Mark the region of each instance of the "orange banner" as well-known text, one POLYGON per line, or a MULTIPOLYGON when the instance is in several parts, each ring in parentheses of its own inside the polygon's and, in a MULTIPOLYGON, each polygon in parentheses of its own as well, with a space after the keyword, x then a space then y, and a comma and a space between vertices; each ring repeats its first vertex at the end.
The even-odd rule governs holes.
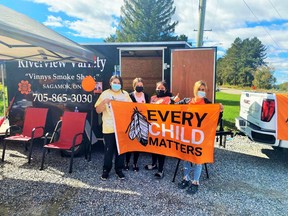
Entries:
POLYGON ((184 160, 193 162, 198 164, 214 162, 214 145, 216 130, 220 109, 220 104, 194 105, 170 105, 148 104, 115 101, 111 101, 111 107, 113 112, 115 131, 119 154, 134 151, 155 153, 178 158, 184 160))
POLYGON ((287 110, 288 104, 288 94, 276 94, 277 106, 277 139, 282 140, 288 140, 288 114, 287 110))

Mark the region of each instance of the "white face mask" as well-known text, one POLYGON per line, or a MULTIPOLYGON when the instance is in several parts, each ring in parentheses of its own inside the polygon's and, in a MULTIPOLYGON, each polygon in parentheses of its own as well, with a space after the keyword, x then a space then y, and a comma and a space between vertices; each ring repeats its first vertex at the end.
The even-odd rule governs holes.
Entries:
POLYGON ((202 91, 198 91, 197 94, 198 97, 200 98, 204 98, 206 96, 206 92, 202 91))

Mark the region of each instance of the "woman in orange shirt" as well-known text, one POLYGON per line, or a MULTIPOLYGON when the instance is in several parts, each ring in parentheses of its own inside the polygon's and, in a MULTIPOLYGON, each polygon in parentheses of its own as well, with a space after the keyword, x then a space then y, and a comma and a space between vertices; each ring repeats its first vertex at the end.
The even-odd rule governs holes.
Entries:
MULTIPOLYGON (((191 162, 185 161, 184 162, 183 166, 184 174, 183 179, 178 185, 179 189, 184 189, 188 187, 187 192, 187 193, 191 194, 195 194, 198 190, 199 185, 199 181, 202 170, 202 164, 195 164, 194 167, 194 171, 193 180, 191 180, 190 174, 192 170, 192 166, 191 162)), ((201 81, 197 81, 194 85, 194 97, 192 98, 186 98, 176 103, 179 104, 198 104, 196 105, 203 104, 207 104, 212 103, 206 97, 207 88, 207 84, 204 81, 200 80, 201 81)), ((223 106, 220 103, 220 114, 219 119, 223 118, 222 117, 223 106)))
MULTIPOLYGON (((172 93, 168 90, 168 86, 166 82, 165 81, 161 81, 156 83, 156 95, 153 95, 150 100, 150 103, 153 104, 175 104, 173 103, 179 101, 178 95, 177 95, 174 97, 172 97, 172 93)), ((162 179, 164 176, 163 168, 164 168, 165 157, 164 155, 156 154, 152 154, 152 164, 149 164, 145 166, 145 169, 150 170, 158 169, 158 171, 159 172, 155 173, 155 177, 159 179, 162 179), (157 164, 157 160, 158 162, 158 167, 157 164)))

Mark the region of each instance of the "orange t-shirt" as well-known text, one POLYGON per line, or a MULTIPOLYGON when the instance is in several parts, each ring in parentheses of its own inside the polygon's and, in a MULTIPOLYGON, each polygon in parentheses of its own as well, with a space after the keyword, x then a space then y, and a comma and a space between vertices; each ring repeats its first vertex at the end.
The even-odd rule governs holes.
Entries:
POLYGON ((171 98, 169 96, 163 97, 158 97, 155 95, 153 95, 150 100, 150 103, 153 104, 170 104, 171 102, 171 98))
POLYGON ((201 104, 206 104, 204 98, 202 98, 198 101, 197 102, 195 98, 192 98, 189 103, 190 104, 200 105, 201 104))

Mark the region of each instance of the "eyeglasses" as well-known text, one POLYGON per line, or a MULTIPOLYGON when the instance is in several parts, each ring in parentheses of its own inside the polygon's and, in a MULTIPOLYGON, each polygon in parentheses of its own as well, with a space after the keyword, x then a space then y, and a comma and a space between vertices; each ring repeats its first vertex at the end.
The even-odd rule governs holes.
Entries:
POLYGON ((205 91, 205 89, 200 89, 199 87, 198 91, 205 91))

